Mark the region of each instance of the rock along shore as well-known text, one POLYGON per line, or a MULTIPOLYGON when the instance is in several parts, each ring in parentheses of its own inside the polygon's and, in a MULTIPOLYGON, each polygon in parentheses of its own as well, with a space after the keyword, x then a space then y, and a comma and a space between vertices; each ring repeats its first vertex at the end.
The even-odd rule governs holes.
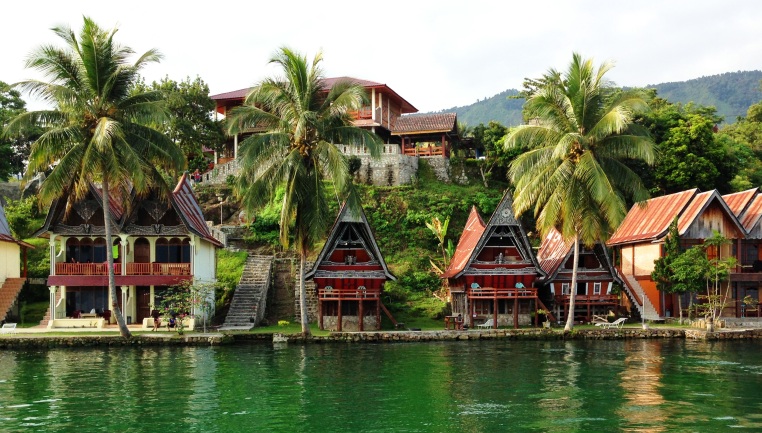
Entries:
POLYGON ((575 339, 598 340, 627 339, 682 339, 705 340, 745 340, 762 338, 762 329, 724 330, 712 333, 696 329, 682 329, 660 328, 646 330, 639 328, 624 328, 622 329, 583 329, 565 333, 560 330, 536 329, 514 329, 451 331, 387 331, 365 332, 334 332, 327 336, 313 336, 305 339, 301 334, 258 333, 221 333, 191 334, 183 336, 171 335, 136 335, 129 339, 125 339, 118 335, 71 335, 63 336, 47 335, 43 336, 18 334, 0 337, 0 349, 72 348, 77 347, 145 347, 168 346, 217 346, 235 344, 284 342, 299 343, 386 343, 491 340, 566 340, 575 339))

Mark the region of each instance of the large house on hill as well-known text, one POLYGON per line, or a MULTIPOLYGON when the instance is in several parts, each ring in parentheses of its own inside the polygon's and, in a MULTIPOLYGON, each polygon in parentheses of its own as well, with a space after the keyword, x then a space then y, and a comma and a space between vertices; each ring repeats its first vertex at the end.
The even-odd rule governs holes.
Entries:
POLYGON ((119 295, 117 301, 128 323, 139 323, 150 316, 151 310, 159 306, 164 292, 169 287, 187 281, 211 282, 215 281, 216 261, 216 248, 223 246, 209 231, 187 175, 182 176, 175 189, 163 197, 156 189, 143 197, 134 197, 131 205, 126 208, 116 201, 111 200, 109 210, 112 220, 113 246, 106 245, 102 193, 98 186, 91 185, 89 193, 82 201, 70 202, 66 197, 52 202, 44 224, 36 235, 49 239, 51 268, 47 281, 50 291, 50 308, 43 322, 50 327, 76 327, 87 326, 100 327, 115 320, 110 313, 111 298, 108 291, 106 249, 111 247, 114 252, 114 273, 119 295))
POLYGON ((633 304, 646 319, 657 319, 676 315, 678 306, 677 295, 666 294, 658 290, 650 274, 654 269, 654 261, 664 255, 664 241, 671 223, 677 217, 681 247, 686 248, 700 244, 718 232, 733 242, 719 250, 720 257, 735 256, 738 260, 738 265, 730 274, 731 291, 728 305, 723 312, 724 317, 740 317, 745 314, 742 301, 747 294, 759 301, 759 287, 762 283, 762 257, 759 251, 762 244, 762 230, 759 226, 762 204, 759 191, 755 189, 722 197, 716 190, 704 192, 694 189, 650 199, 643 205, 634 205, 607 244, 615 250, 625 288, 633 304))
MULTIPOLYGON (((418 158, 426 157, 441 179, 446 179, 449 168, 449 157, 453 143, 459 139, 456 113, 417 114, 416 108, 386 84, 349 77, 325 78, 322 83, 327 92, 336 82, 349 81, 360 84, 367 90, 370 104, 354 113, 353 125, 373 131, 384 142, 380 158, 371 160, 368 149, 349 145, 338 145, 345 155, 354 155, 360 158, 362 165, 357 175, 361 181, 381 186, 407 184, 415 177, 418 167, 418 158)), ((223 182, 228 175, 238 173, 239 167, 237 163, 239 144, 247 135, 258 131, 253 130, 248 133, 231 137, 224 145, 222 152, 215 152, 215 167, 204 175, 204 182, 223 182)), ((210 96, 216 103, 215 115, 224 116, 233 108, 242 105, 245 97, 251 89, 247 88, 210 96)))

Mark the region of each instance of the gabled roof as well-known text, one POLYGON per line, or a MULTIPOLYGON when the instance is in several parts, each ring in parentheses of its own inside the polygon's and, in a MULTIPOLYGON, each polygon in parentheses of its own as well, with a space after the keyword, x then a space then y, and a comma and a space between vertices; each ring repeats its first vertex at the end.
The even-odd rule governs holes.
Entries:
POLYGON ((754 198, 749 204, 744 211, 740 218, 741 223, 744 227, 747 233, 747 235, 751 233, 754 228, 759 222, 762 215, 762 194, 757 194, 754 198))
POLYGON ((740 216, 757 194, 759 192, 759 188, 753 188, 748 190, 736 193, 728 194, 722 196, 723 199, 734 214, 740 218, 740 216))
POLYGON ((475 247, 482 235, 486 226, 475 206, 473 206, 449 266, 441 276, 441 278, 450 278, 464 270, 471 257, 475 247))
POLYGON ((207 225, 202 211, 193 191, 190 181, 188 173, 184 173, 176 187, 172 192, 172 203, 179 217, 184 223, 188 230, 216 245, 222 247, 223 245, 217 239, 213 237, 207 225))
POLYGON ((636 204, 632 207, 621 224, 609 240, 607 245, 614 245, 630 243, 639 241, 654 240, 660 238, 666 234, 670 224, 676 215, 679 215, 698 192, 698 188, 647 200, 644 205, 636 204))
POLYGON ((336 248, 341 236, 342 230, 348 225, 354 225, 359 229, 357 234, 361 236, 364 245, 368 246, 370 255, 380 264, 387 279, 396 280, 396 277, 389 271, 374 237, 369 224, 362 208, 357 211, 353 211, 344 203, 341 208, 327 239, 312 269, 305 274, 305 280, 313 278, 319 267, 331 254, 336 248))
MULTIPOLYGON (((546 281, 553 280, 557 275, 559 271, 573 253, 573 241, 564 241, 560 232, 553 227, 548 233, 541 245, 537 255, 538 262, 547 275, 546 281)), ((601 264, 612 276, 615 281, 620 282, 620 279, 616 270, 613 266, 606 251, 605 247, 601 242, 597 242, 592 250, 601 264)))
POLYGON ((697 218, 714 202, 718 203, 729 219, 743 235, 747 232, 734 213, 716 190, 699 193, 697 188, 681 192, 648 200, 643 207, 638 204, 634 205, 612 237, 608 241, 607 245, 618 245, 637 242, 654 241, 659 239, 666 235, 673 218, 678 217, 678 233, 683 236, 697 218))
MULTIPOLYGON (((385 89, 389 94, 400 102, 402 113, 416 113, 418 110, 388 86, 382 83, 351 77, 343 76, 339 77, 324 78, 321 81, 326 90, 330 90, 336 82, 345 81, 349 81, 361 85, 367 89, 385 89)), ((243 100, 253 87, 246 88, 218 94, 209 96, 215 101, 236 100, 243 100)))
POLYGON ((540 247, 537 255, 537 259, 541 268, 550 276, 554 274, 561 265, 565 263, 572 251, 572 241, 564 241, 560 232, 554 228, 548 232, 540 247))
MULTIPOLYGON (((542 277, 546 274, 540 267, 538 263, 533 250, 524 229, 514 215, 512 207, 512 200, 510 192, 507 190, 502 199, 486 225, 470 255, 466 264, 463 268, 457 272, 453 272, 451 276, 448 274, 447 278, 457 278, 468 271, 471 265, 496 230, 507 230, 506 235, 514 239, 515 246, 521 255, 524 262, 529 262, 533 267, 536 273, 542 277)), ((443 273, 442 277, 446 277, 443 273)))
POLYGON ((392 135, 417 134, 432 133, 451 132, 456 131, 457 125, 457 117, 456 113, 435 113, 433 114, 418 114, 401 116, 397 119, 392 131, 392 135))
MULTIPOLYGON (((193 191, 188 174, 185 172, 170 195, 170 202, 182 222, 189 231, 218 246, 223 245, 213 237, 206 224, 202 211, 193 191)), ((129 215, 125 213, 123 208, 113 195, 109 195, 109 204, 112 221, 116 230, 121 230, 129 219, 129 215)), ((36 232, 35 236, 45 235, 50 229, 56 219, 62 217, 64 201, 57 199, 51 205, 43 227, 36 232)), ((100 189, 91 184, 90 190, 98 209, 102 208, 102 193, 100 189)), ((138 206, 132 206, 133 212, 137 210, 138 206)), ((132 199, 136 200, 135 194, 131 194, 132 199)))

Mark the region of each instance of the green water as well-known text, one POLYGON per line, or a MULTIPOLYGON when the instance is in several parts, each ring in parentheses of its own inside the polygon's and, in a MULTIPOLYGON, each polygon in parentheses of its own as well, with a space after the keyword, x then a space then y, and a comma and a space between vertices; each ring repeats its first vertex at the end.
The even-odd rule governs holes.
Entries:
POLYGON ((722 432, 737 428, 762 432, 762 343, 749 341, 713 343, 672 340, 635 340, 631 341, 491 341, 455 343, 381 344, 250 345, 212 348, 122 348, 0 352, 0 432, 50 432, 436 432, 676 432, 722 432))

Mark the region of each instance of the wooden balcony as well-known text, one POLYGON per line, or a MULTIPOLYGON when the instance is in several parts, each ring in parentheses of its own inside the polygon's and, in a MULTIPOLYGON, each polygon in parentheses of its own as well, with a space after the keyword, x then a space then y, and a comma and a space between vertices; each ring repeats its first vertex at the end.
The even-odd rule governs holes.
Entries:
POLYGON ((364 107, 359 110, 350 112, 349 114, 356 120, 365 119, 373 119, 373 110, 369 107, 364 107))
MULTIPOLYGON (((620 301, 617 295, 608 295, 602 294, 600 295, 575 295, 575 305, 582 305, 593 304, 604 305, 608 304, 615 305, 620 301)), ((556 304, 568 304, 570 301, 570 295, 556 295, 555 300, 556 304)))
MULTIPOLYGON (((127 263, 125 275, 132 276, 148 276, 152 275, 161 276, 166 276, 191 275, 190 263, 127 263)), ((65 276, 102 276, 107 275, 107 264, 103 263, 56 263, 55 269, 56 275, 65 276)), ((114 275, 123 275, 122 270, 123 267, 121 263, 114 263, 114 275)))
POLYGON ((404 155, 420 157, 445 156, 445 146, 425 146, 419 147, 415 145, 404 145, 402 149, 404 155))
POLYGON ((468 289, 468 296, 472 299, 511 299, 515 298, 524 299, 531 299, 537 297, 537 289, 533 288, 499 288, 483 287, 478 289, 472 288, 468 289))
POLYGON ((374 299, 378 299, 380 296, 380 291, 371 289, 367 289, 362 286, 355 289, 339 289, 326 287, 318 289, 318 295, 320 300, 353 300, 374 299))

